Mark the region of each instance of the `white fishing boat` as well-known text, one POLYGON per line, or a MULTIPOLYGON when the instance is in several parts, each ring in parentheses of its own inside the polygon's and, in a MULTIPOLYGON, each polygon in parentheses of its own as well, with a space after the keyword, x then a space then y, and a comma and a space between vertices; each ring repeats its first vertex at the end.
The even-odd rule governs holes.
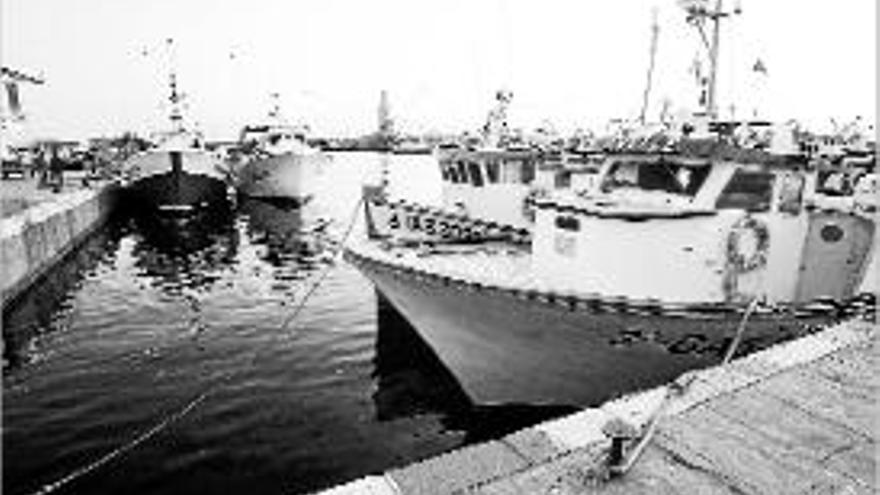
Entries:
POLYGON ((872 126, 863 126, 859 118, 828 135, 811 137, 806 145, 810 153, 816 157, 818 173, 816 184, 816 196, 812 207, 860 213, 870 215, 877 211, 878 202, 877 191, 876 159, 877 149, 872 126))
POLYGON ((392 148, 392 153, 404 155, 423 155, 431 154, 433 150, 433 146, 421 137, 401 137, 396 145, 392 148))
POLYGON ((186 126, 182 113, 182 98, 177 89, 176 76, 173 70, 170 76, 171 129, 156 135, 154 146, 128 158, 121 167, 125 186, 126 202, 132 209, 146 213, 156 211, 166 213, 188 213, 196 211, 226 210, 230 206, 228 193, 229 183, 227 171, 222 159, 205 148, 205 142, 201 134, 186 126))
MULTIPOLYGON (((665 134, 632 142, 620 141, 604 154, 597 187, 587 191, 560 190, 534 199, 535 223, 528 236, 504 227, 418 207, 401 212, 377 209, 372 198, 383 196, 381 190, 366 189, 368 239, 349 243, 346 256, 415 327, 476 403, 590 404, 615 394, 668 382, 686 370, 719 363, 745 314, 750 314, 741 352, 791 337, 836 318, 873 311, 874 295, 860 293, 874 248, 875 224, 873 217, 810 208, 817 171, 801 152, 789 126, 774 125, 757 141, 741 140, 730 125, 709 125, 716 112, 710 96, 706 114, 665 134), (407 235, 400 237, 392 224, 405 225, 407 235)), ((720 11, 689 10, 687 14, 720 21, 720 11)))
POLYGON ((542 165, 545 157, 541 150, 529 147, 515 146, 507 123, 507 109, 512 99, 512 92, 500 89, 496 94, 496 105, 489 113, 482 130, 481 138, 476 147, 464 146, 438 147, 436 154, 442 177, 442 207, 446 212, 473 219, 506 225, 519 229, 529 229, 532 222, 526 199, 535 192, 540 174, 551 174, 554 168, 542 165))
POLYGON ((375 221, 369 225, 376 237, 393 237, 416 242, 435 235, 450 239, 500 237, 517 242, 528 242, 534 218, 532 200, 560 187, 582 191, 592 187, 597 168, 594 158, 569 161, 566 156, 520 145, 507 130, 506 109, 512 97, 509 91, 499 91, 496 95, 497 105, 489 114, 480 140, 473 146, 467 143, 447 143, 437 147, 435 153, 440 168, 442 181, 442 203, 440 207, 430 207, 387 196, 383 191, 372 189, 365 194, 365 203, 375 221))
POLYGON ((307 127, 302 125, 291 125, 282 117, 277 100, 278 95, 274 93, 275 102, 266 122, 262 124, 247 126, 241 130, 239 142, 244 155, 244 161, 235 171, 238 192, 244 196, 303 203, 309 200, 314 194, 325 163, 329 160, 328 156, 307 143, 307 127))
POLYGON ((794 334, 823 316, 840 316, 842 304, 857 295, 872 250, 875 225, 870 218, 831 211, 811 211, 804 207, 814 172, 796 157, 738 149, 714 142, 682 142, 677 152, 631 152, 609 156, 600 174, 601 190, 591 195, 560 193, 536 201, 537 217, 530 245, 514 244, 489 235, 473 239, 467 244, 444 242, 437 235, 415 246, 387 238, 350 244, 347 256, 420 332, 476 402, 578 403, 592 399, 591 390, 661 383, 686 369, 718 360, 750 301, 762 301, 762 310, 749 322, 749 339, 772 339, 794 334))

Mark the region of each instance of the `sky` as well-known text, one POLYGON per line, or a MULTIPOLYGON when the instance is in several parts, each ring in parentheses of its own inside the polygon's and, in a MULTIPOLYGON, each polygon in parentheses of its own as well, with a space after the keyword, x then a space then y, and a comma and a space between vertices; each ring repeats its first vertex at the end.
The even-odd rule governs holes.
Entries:
MULTIPOLYGON (((599 129, 611 118, 635 118, 640 112, 651 47, 652 9, 656 8, 659 30, 648 118, 656 118, 665 100, 673 111, 695 108, 694 59, 706 55, 699 38, 675 0, 177 0, 0 0, 0 53, 3 65, 46 77, 46 84, 21 88, 28 136, 79 139, 129 130, 144 133, 161 129, 167 122, 167 81, 171 61, 164 40, 174 38, 174 66, 187 100, 187 115, 212 139, 233 139, 244 124, 262 120, 270 106, 269 93, 279 92, 283 110, 290 120, 308 123, 316 136, 359 135, 375 131, 380 92, 387 89, 396 128, 402 132, 459 132, 480 127, 499 87, 514 92, 508 118, 513 126, 529 129, 547 124, 564 133, 579 128, 599 129)), ((876 0, 740 0, 741 14, 729 17, 722 26, 719 96, 722 116, 753 116, 785 120, 793 118, 816 130, 827 127, 831 119, 848 122, 858 115, 873 122, 876 108, 876 0), (751 70, 759 58, 767 73, 751 70)), ((731 11, 736 0, 723 0, 731 11)))

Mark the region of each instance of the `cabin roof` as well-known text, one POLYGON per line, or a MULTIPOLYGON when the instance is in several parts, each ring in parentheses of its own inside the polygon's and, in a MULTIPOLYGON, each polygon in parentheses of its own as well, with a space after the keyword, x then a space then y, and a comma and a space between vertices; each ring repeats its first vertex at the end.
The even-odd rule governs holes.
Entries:
POLYGON ((276 124, 262 124, 260 125, 248 125, 242 128, 241 133, 264 133, 272 131, 297 131, 302 129, 297 126, 290 125, 276 124))
POLYGON ((786 155, 774 154, 762 149, 754 149, 735 146, 717 139, 683 139, 675 143, 661 147, 647 143, 643 146, 633 146, 605 149, 609 157, 620 156, 635 160, 641 157, 647 160, 656 160, 662 157, 676 157, 683 160, 708 161, 724 161, 764 165, 788 168, 799 168, 809 162, 806 155, 786 155))
POLYGON ((443 160, 449 160, 460 159, 483 160, 488 158, 509 159, 521 159, 538 158, 544 155, 536 150, 510 150, 502 149, 492 150, 480 149, 476 150, 470 149, 453 149, 443 148, 443 160))

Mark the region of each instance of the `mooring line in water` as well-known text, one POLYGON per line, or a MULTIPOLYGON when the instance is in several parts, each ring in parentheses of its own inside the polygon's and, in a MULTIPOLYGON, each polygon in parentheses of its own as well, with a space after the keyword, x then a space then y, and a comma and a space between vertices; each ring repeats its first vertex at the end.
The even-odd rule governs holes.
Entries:
POLYGON ((80 467, 54 482, 45 485, 33 494, 38 495, 42 495, 52 493, 67 484, 93 471, 130 450, 149 439, 164 429, 170 424, 186 415, 208 396, 210 390, 206 390, 193 399, 188 402, 183 408, 168 416, 148 430, 142 433, 129 442, 111 451, 100 458, 90 463, 80 467))
POLYGON ((345 243, 352 231, 356 223, 357 217, 363 203, 362 195, 354 208, 347 226, 337 247, 337 252, 331 257, 332 263, 328 263, 318 276, 317 280, 305 293, 300 302, 288 316, 283 321, 280 327, 281 333, 285 330, 290 323, 298 316, 308 300, 321 284, 329 273, 338 264, 338 255, 344 251, 345 243))
MULTIPOLYGON (((639 458, 654 435, 659 421, 664 415, 672 400, 685 394, 696 378, 695 374, 689 373, 682 376, 667 387, 667 391, 662 401, 649 420, 647 428, 639 441, 626 456, 622 458, 620 463, 609 466, 608 471, 611 476, 624 476, 639 458)), ((725 366, 730 362, 740 342, 748 320, 751 315, 757 308, 760 299, 756 296, 748 305, 741 319, 733 339, 720 365, 725 366)))
MULTIPOLYGON (((130 441, 114 449, 96 460, 77 468, 55 481, 44 485, 32 494, 36 495, 44 495, 52 493, 72 482, 94 471, 138 446, 151 438, 185 416, 226 381, 244 370, 240 369, 220 376, 216 381, 181 407, 130 441)), ((362 197, 356 204, 336 251, 332 256, 333 262, 328 263, 291 313, 283 321, 274 338, 269 340, 264 347, 256 350, 251 360, 246 368, 250 368, 258 360, 262 350, 269 348, 296 318, 333 268, 337 265, 339 255, 344 251, 344 247, 348 237, 353 230, 363 201, 362 197)))

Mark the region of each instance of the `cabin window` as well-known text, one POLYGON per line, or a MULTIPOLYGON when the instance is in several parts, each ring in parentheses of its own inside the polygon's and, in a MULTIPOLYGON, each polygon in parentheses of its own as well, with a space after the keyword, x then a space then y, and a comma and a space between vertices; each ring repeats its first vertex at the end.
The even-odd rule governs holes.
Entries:
POLYGON ((817 175, 817 184, 816 191, 829 196, 844 196, 852 194, 853 186, 849 176, 844 171, 838 170, 821 170, 817 175))
POLYGON ((449 176, 452 183, 457 184, 461 182, 461 179, 458 172, 457 168, 454 163, 447 165, 447 171, 449 176))
POLYGON ((499 180, 499 174, 500 176, 499 168, 500 166, 498 162, 494 161, 490 161, 486 163, 486 172, 487 178, 489 183, 497 183, 499 180))
POLYGON ((441 168, 441 176, 443 181, 446 182, 452 181, 452 178, 450 168, 446 165, 444 164, 441 168))
POLYGON ((557 228, 574 232, 576 232, 580 230, 579 222, 577 218, 569 216, 557 216, 555 220, 555 224, 557 228))
POLYGON ((761 171, 748 171, 740 169, 736 171, 720 195, 716 203, 717 209, 742 209, 754 212, 769 211, 772 197, 774 177, 772 173, 761 171))
POLYGON ((797 214, 801 212, 804 185, 805 181, 802 176, 789 173, 780 176, 778 210, 784 213, 797 214))
POLYGON ((476 187, 482 187, 484 183, 480 167, 478 163, 474 162, 468 162, 468 169, 472 184, 476 187))
POLYGON ((613 164, 603 181, 601 188, 603 192, 609 192, 616 189, 627 188, 636 188, 648 191, 657 191, 693 197, 704 183, 710 169, 709 165, 703 166, 687 166, 662 159, 654 162, 627 162, 623 161, 613 164))
POLYGON ((460 161, 456 163, 457 167, 458 175, 459 179, 459 183, 468 183, 468 176, 467 169, 466 165, 464 161, 460 161))
POLYGON ((560 171, 554 175, 554 187, 558 189, 569 188, 571 184, 571 171, 560 171))
POLYGON ((528 160, 521 163, 521 182, 524 184, 529 184, 533 182, 535 178, 536 172, 535 167, 535 163, 528 160))
POLYGON ((502 162, 503 170, 504 171, 503 182, 508 183, 514 184, 520 182, 520 171, 521 169, 518 162, 513 162, 510 161, 506 162, 502 162))

